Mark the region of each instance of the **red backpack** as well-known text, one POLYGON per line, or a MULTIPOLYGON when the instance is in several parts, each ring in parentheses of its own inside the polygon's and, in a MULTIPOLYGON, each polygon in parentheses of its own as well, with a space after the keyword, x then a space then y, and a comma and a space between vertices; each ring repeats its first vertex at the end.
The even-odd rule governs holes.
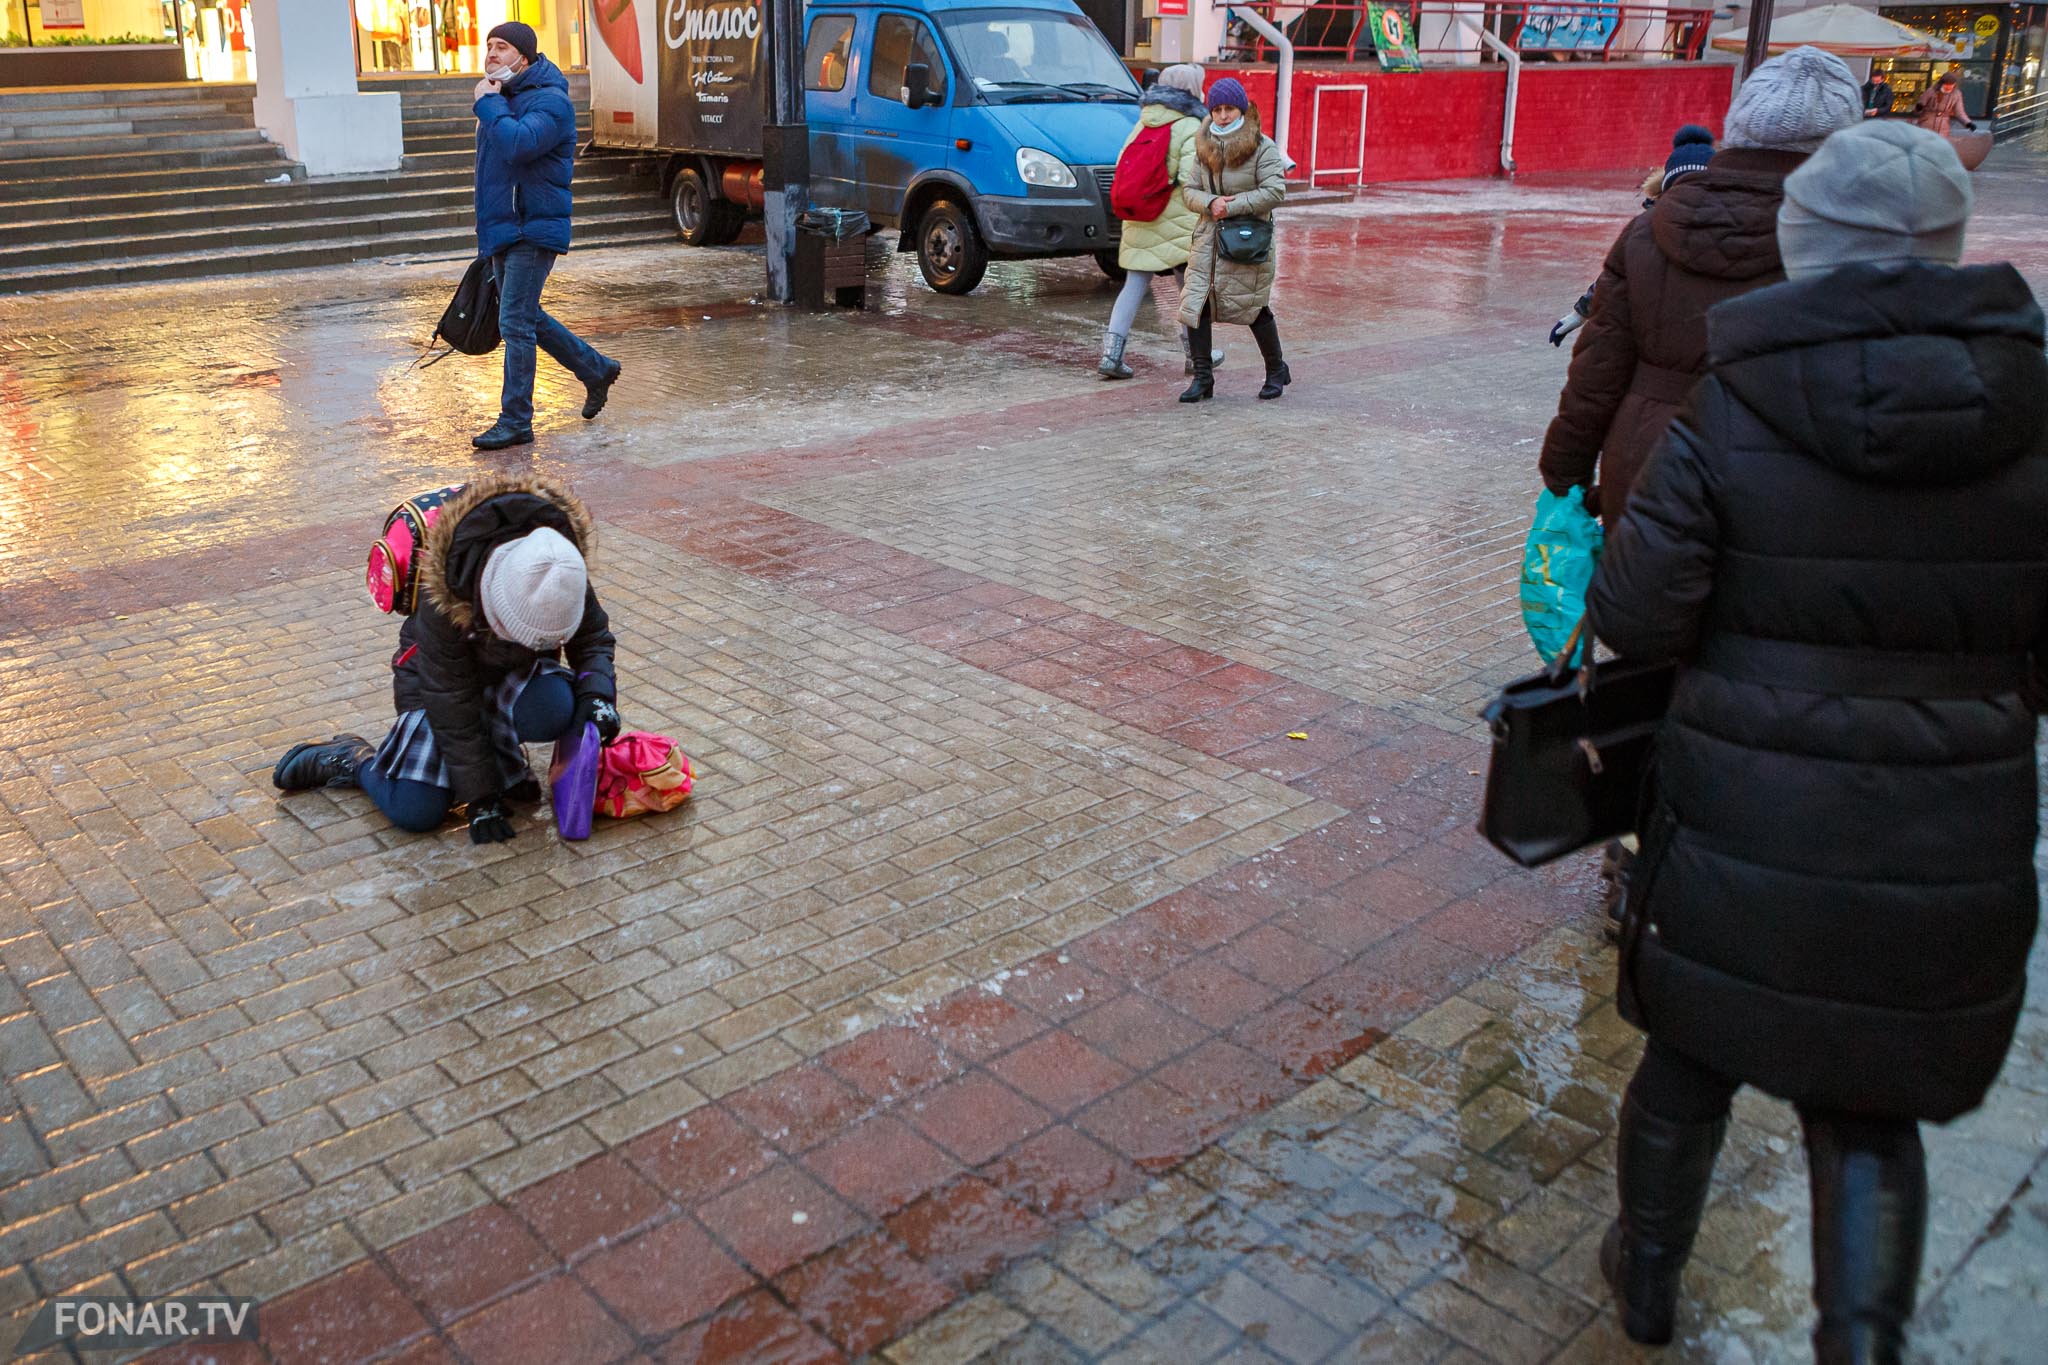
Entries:
POLYGON ((1124 221, 1148 222, 1157 219, 1166 208, 1173 190, 1168 163, 1174 125, 1170 122, 1159 126, 1142 127, 1120 155, 1115 168, 1111 191, 1111 209, 1117 218, 1124 221))

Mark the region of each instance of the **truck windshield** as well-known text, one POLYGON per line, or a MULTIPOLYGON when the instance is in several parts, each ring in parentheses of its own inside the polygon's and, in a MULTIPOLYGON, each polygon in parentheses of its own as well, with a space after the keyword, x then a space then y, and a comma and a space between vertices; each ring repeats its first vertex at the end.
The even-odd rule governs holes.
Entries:
POLYGON ((1136 103, 1140 94, 1130 74, 1094 26, 1081 16, 1022 9, 941 11, 939 18, 969 81, 984 98, 999 103, 1094 101, 1136 103))

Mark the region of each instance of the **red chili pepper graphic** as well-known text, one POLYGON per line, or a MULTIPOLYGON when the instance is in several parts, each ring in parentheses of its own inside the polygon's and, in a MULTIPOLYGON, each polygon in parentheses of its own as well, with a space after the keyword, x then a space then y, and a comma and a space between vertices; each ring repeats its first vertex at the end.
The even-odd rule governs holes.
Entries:
POLYGON ((643 83, 643 70, 639 28, 634 0, 596 0, 596 25, 606 46, 635 83, 643 83))

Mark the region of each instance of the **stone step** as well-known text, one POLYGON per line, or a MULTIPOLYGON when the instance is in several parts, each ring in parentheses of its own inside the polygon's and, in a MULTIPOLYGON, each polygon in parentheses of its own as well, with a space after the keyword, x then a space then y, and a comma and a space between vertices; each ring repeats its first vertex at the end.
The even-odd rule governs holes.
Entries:
MULTIPOLYGON (((222 254, 219 250, 163 255, 53 267, 0 267, 0 294, 5 294, 280 270, 293 270, 393 256, 454 260, 469 258, 475 251, 474 233, 466 229, 460 232, 361 236, 318 243, 290 244, 222 254)), ((577 247, 582 248, 673 241, 673 225, 665 214, 651 218, 644 215, 595 220, 577 225, 577 247)))
MULTIPOLYGON (((474 177, 461 172, 393 173, 314 179, 297 178, 283 184, 271 184, 266 177, 158 188, 159 177, 122 177, 121 187, 107 194, 57 194, 49 198, 0 201, 0 223, 45 222, 197 209, 213 205, 235 207, 304 202, 372 194, 402 185, 409 190, 455 190, 468 194, 474 177)), ((277 172, 269 167, 258 167, 272 176, 277 172)))
POLYGON ((181 131, 201 131, 213 128, 254 126, 250 109, 235 110, 217 102, 156 108, 123 106, 86 110, 43 110, 0 113, 0 139, 66 138, 181 131))
MULTIPOLYGON (((245 121, 223 118, 217 127, 199 130, 179 129, 104 136, 14 138, 0 141, 0 163, 66 160, 106 155, 149 157, 152 164, 165 164, 161 158, 173 153, 251 146, 267 147, 273 145, 245 121)), ((12 174, 13 167, 0 165, 0 177, 12 174)))
POLYGON ((218 101, 247 103, 254 100, 255 88, 251 83, 180 83, 155 86, 127 86, 54 90, 22 89, 0 92, 0 117, 18 110, 66 109, 188 104, 218 101))
MULTIPOLYGON (((13 267, 54 266, 101 261, 151 258, 194 251, 243 252, 290 244, 324 242, 358 237, 455 236, 474 232, 474 208, 467 195, 436 195, 414 200, 405 195, 322 202, 323 215, 307 217, 273 216, 267 219, 208 225, 181 220, 173 223, 126 220, 129 231, 81 236, 68 227, 51 228, 66 235, 14 244, 8 238, 23 231, 22 227, 0 228, 0 246, 6 246, 6 263, 13 267)), ((624 192, 583 196, 576 205, 577 236, 587 226, 641 219, 653 225, 667 222, 660 204, 649 197, 624 192)))
POLYGON ((246 144, 159 152, 129 152, 79 156, 46 157, 34 160, 0 160, 0 187, 0 198, 37 192, 23 186, 46 186, 59 182, 100 184, 116 176, 159 175, 184 170, 219 170, 234 167, 264 167, 274 176, 295 164, 288 161, 282 149, 259 138, 246 144))

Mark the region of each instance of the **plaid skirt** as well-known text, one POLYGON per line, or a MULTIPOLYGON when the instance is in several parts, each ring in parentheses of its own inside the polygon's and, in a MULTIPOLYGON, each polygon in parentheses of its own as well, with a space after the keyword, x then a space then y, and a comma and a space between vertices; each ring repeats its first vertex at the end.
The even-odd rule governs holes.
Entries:
MULTIPOLYGON (((444 756, 440 753, 424 708, 402 712, 375 752, 373 761, 378 771, 389 779, 416 782, 444 789, 453 787, 444 756)), ((570 677, 570 670, 554 660, 538 660, 529 672, 508 674, 487 695, 489 725, 501 791, 533 775, 518 736, 513 716, 519 697, 534 679, 553 671, 570 677)))

